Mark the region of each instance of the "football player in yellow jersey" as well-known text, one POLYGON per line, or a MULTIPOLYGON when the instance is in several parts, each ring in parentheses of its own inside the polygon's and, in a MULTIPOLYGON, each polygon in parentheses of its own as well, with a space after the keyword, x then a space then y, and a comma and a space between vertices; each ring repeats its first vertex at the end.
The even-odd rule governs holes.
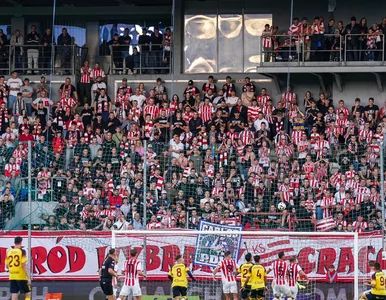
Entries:
POLYGON ((253 265, 252 260, 252 255, 251 253, 247 253, 245 256, 245 260, 246 262, 240 266, 237 270, 237 274, 241 274, 241 284, 242 288, 244 285, 244 289, 241 290, 241 299, 245 300, 250 298, 249 297, 251 286, 249 285, 245 285, 245 282, 247 278, 250 274, 250 269, 253 265))
POLYGON ((169 279, 172 281, 172 289, 173 297, 175 300, 179 300, 181 296, 181 298, 185 299, 187 295, 187 291, 188 283, 187 275, 189 275, 192 280, 196 281, 188 267, 185 266, 183 257, 181 255, 177 255, 176 258, 176 262, 168 274, 169 279))
POLYGON ((374 272, 375 272, 372 276, 371 283, 365 283, 372 288, 370 293, 369 293, 365 295, 368 300, 386 300, 386 277, 384 273, 382 272, 381 268, 380 263, 376 262, 375 264, 374 262, 374 272))
POLYGON ((251 292, 250 299, 253 300, 255 299, 260 300, 264 299, 266 289, 267 285, 267 274, 265 269, 260 263, 260 257, 261 256, 258 255, 254 256, 254 262, 255 264, 251 267, 249 272, 250 274, 248 275, 244 285, 242 287, 242 291, 248 285, 252 286, 251 287, 251 292))
POLYGON ((31 282, 28 273, 27 263, 27 259, 25 251, 21 249, 22 247, 22 238, 19 236, 14 238, 14 247, 6 253, 6 258, 5 265, 9 272, 10 290, 12 296, 12 300, 17 300, 19 294, 25 294, 25 300, 31 300, 31 291, 30 286, 31 282))

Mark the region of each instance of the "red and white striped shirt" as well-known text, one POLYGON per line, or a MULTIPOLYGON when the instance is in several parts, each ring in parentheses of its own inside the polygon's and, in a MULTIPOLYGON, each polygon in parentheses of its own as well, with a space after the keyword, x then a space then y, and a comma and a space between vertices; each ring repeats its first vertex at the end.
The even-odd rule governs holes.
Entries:
POLYGON ((81 73, 81 77, 80 82, 83 83, 90 83, 90 79, 91 69, 89 66, 84 66, 83 68, 82 66, 80 73, 81 73))
POLYGON ((369 129, 362 129, 364 130, 360 130, 359 134, 360 138, 360 140, 365 141, 368 143, 370 143, 373 136, 373 131, 372 131, 369 129))
POLYGON ((249 106, 248 109, 247 115, 249 120, 255 121, 258 117, 258 115, 261 110, 259 106, 249 106))
POLYGON ((90 76, 92 80, 96 80, 96 78, 100 76, 100 77, 104 78, 105 76, 105 74, 103 70, 101 69, 92 69, 90 76))
POLYGON ((68 109, 66 108, 71 108, 71 109, 75 106, 76 102, 73 98, 69 97, 71 98, 63 98, 60 100, 61 108, 64 110, 68 109))
POLYGON ((283 184, 279 187, 279 191, 282 193, 283 199, 285 202, 289 202, 291 198, 290 186, 288 186, 284 184, 283 184))
POLYGON ((336 113, 339 116, 340 113, 343 113, 346 119, 347 118, 350 116, 350 112, 348 108, 344 107, 342 108, 337 108, 336 113))
POLYGON ((287 284, 287 280, 288 264, 284 261, 280 260, 276 260, 278 261, 273 262, 272 267, 271 267, 274 273, 273 278, 274 276, 273 281, 275 284, 276 285, 285 285, 287 284))
POLYGON ((288 278, 289 282, 288 283, 290 287, 296 286, 297 284, 298 277, 300 276, 300 271, 301 273, 302 269, 297 263, 290 263, 288 266, 287 270, 288 274, 288 278))
POLYGON ((203 123, 205 123, 212 119, 213 109, 214 108, 210 105, 202 105, 199 109, 199 113, 201 118, 202 118, 203 123))
POLYGON ((261 95, 257 97, 258 104, 261 105, 266 105, 268 100, 271 99, 270 95, 266 94, 265 95, 261 95))
POLYGON ((233 282, 237 281, 236 280, 235 272, 236 268, 236 262, 232 259, 224 259, 219 265, 220 269, 221 267, 222 275, 222 280, 223 284, 233 282))
POLYGON ((154 229, 158 229, 162 228, 162 224, 160 222, 156 221, 157 222, 151 222, 147 224, 147 229, 150 230, 154 229))
POLYGON ((249 130, 245 130, 239 133, 239 139, 241 139, 243 143, 243 145, 250 145, 254 143, 254 134, 249 130))
POLYGON ((152 120, 154 120, 158 117, 160 112, 159 113, 159 108, 155 105, 147 105, 144 109, 144 115, 146 116, 148 114, 150 115, 152 120))
POLYGON ((125 263, 124 267, 125 275, 124 285, 128 286, 132 286, 139 285, 138 271, 139 272, 140 272, 142 267, 141 266, 141 262, 136 259, 128 259, 125 263))

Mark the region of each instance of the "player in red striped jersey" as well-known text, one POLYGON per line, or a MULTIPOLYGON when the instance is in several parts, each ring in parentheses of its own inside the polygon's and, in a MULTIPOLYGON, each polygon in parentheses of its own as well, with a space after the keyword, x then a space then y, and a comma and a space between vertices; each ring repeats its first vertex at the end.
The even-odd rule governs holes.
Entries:
POLYGON ((290 262, 287 269, 288 275, 289 287, 291 294, 291 296, 286 298, 289 300, 292 299, 296 300, 296 299, 298 292, 299 287, 298 284, 298 280, 300 276, 304 278, 304 279, 308 281, 308 277, 307 276, 297 262, 296 257, 292 257, 289 259, 289 263, 290 262))
POLYGON ((216 267, 213 271, 213 276, 214 280, 217 272, 221 270, 223 288, 223 292, 226 300, 230 300, 233 297, 234 300, 238 300, 238 295, 236 277, 237 271, 236 262, 232 259, 230 250, 224 253, 224 259, 216 267))
POLYGON ((278 300, 282 298, 280 297, 291 297, 291 293, 289 288, 287 278, 288 280, 288 264, 285 260, 285 253, 283 252, 279 252, 278 257, 279 259, 273 262, 271 267, 267 270, 267 274, 268 274, 273 270, 274 274, 273 275, 273 282, 272 282, 274 297, 278 300))
POLYGON ((124 270, 122 270, 122 274, 125 274, 124 284, 120 292, 119 298, 123 300, 131 294, 134 299, 134 296, 136 300, 141 300, 141 288, 140 288, 138 275, 146 278, 146 274, 142 270, 141 262, 138 259, 137 261, 138 253, 136 249, 131 249, 130 254, 130 259, 126 260, 124 266, 124 270))

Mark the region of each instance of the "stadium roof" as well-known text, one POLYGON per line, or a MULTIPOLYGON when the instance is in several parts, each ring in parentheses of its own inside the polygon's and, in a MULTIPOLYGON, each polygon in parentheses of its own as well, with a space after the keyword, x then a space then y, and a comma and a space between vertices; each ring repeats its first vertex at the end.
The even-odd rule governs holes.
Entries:
MULTIPOLYGON (((57 6, 63 6, 67 5, 78 6, 116 6, 123 5, 146 6, 167 6, 172 4, 172 0, 114 0, 110 1, 102 0, 78 0, 74 1, 68 0, 57 0, 57 6)), ((0 6, 16 6, 20 5, 25 6, 53 6, 53 0, 33 0, 35 1, 27 0, 4 0, 0 2, 0 6)))

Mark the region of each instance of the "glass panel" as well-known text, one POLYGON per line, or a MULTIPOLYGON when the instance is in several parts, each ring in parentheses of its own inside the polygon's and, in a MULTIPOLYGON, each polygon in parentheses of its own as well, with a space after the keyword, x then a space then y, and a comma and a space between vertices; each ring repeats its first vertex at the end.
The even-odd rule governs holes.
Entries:
POLYGON ((217 73, 217 20, 216 15, 185 15, 184 62, 184 73, 217 73))
POLYGON ((68 25, 55 25, 54 28, 54 37, 57 38, 62 32, 62 28, 66 28, 73 41, 72 42, 73 45, 76 45, 80 47, 84 46, 86 43, 86 29, 81 27, 68 25))
POLYGON ((244 72, 256 72, 256 66, 260 63, 261 57, 260 48, 261 50, 261 35, 265 24, 272 25, 272 14, 245 14, 244 17, 244 72))
POLYGON ((242 15, 219 15, 218 20, 218 45, 219 49, 218 54, 218 66, 219 72, 230 72, 235 73, 244 71, 242 70, 243 60, 242 55, 238 54, 242 52, 243 43, 242 32, 242 15))

